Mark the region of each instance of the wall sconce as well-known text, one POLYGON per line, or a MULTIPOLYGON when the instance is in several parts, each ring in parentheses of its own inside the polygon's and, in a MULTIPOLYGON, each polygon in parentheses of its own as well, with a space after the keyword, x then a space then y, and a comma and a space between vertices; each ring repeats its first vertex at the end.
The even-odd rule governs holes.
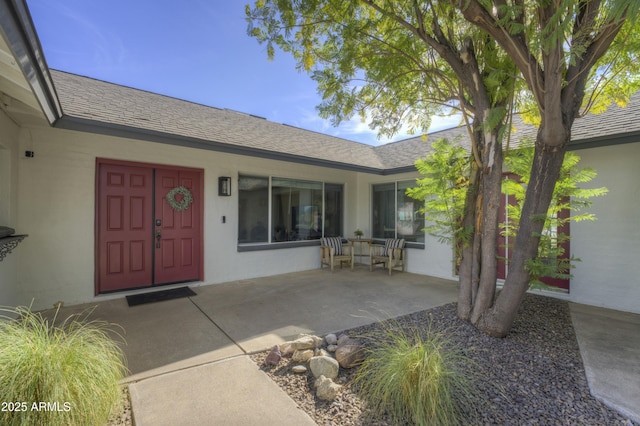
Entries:
POLYGON ((222 176, 220 177, 219 178, 219 183, 218 188, 219 196, 231 196, 231 177, 222 176))

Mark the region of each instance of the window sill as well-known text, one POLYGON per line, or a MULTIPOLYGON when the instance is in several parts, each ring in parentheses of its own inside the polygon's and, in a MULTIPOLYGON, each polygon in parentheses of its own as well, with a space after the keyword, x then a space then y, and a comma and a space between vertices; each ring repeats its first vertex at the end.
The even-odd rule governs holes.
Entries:
POLYGON ((258 251, 273 250, 294 248, 301 247, 320 246, 320 239, 317 240, 293 241, 286 242, 266 243, 245 243, 237 245, 237 252, 247 252, 258 251))
MULTIPOLYGON (((425 249, 425 243, 421 242, 410 242, 406 241, 405 244, 405 248, 414 249, 425 249)), ((386 240, 385 239, 377 238, 373 238, 373 244, 382 245, 384 245, 386 240)))
MULTIPOLYGON (((239 243, 237 246, 237 252, 247 252, 273 250, 286 249, 301 247, 320 246, 320 239, 314 240, 292 241, 286 242, 266 243, 239 243)), ((413 249, 418 249, 425 250, 425 244, 416 242, 406 242, 406 248, 413 249)), ((385 241, 384 239, 374 239, 372 243, 384 245, 385 241)))

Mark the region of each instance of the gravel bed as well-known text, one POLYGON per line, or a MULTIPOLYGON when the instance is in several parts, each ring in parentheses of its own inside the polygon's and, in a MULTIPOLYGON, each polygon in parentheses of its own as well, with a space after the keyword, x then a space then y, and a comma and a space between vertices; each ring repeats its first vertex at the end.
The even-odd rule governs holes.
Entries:
MULTIPOLYGON (((457 319, 455 303, 394 319, 403 328, 410 329, 414 328, 438 330, 446 330, 450 343, 461 350, 471 361, 465 366, 467 377, 475 377, 475 398, 460 402, 467 416, 462 423, 489 425, 635 425, 595 399, 590 394, 567 303, 556 299, 527 294, 510 334, 504 339, 491 338, 480 333, 472 326, 457 319)), ((292 373, 289 368, 296 364, 286 357, 276 366, 263 366, 265 352, 252 355, 254 362, 267 374, 305 411, 320 425, 358 425, 377 426, 390 424, 387 419, 373 419, 363 400, 359 398, 352 383, 355 368, 348 370, 342 369, 337 381, 344 386, 334 402, 324 402, 314 397, 313 378, 310 372, 301 375, 292 373)), ((379 322, 344 332, 352 337, 372 335, 381 331, 379 322)))
POLYGON ((121 385, 121 401, 122 405, 121 410, 115 413, 112 413, 106 426, 132 426, 133 424, 129 390, 128 385, 121 385))

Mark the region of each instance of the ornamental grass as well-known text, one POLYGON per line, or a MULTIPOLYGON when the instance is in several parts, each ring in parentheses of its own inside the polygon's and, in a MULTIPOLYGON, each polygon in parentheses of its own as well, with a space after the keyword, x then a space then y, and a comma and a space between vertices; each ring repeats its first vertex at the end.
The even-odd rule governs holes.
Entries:
POLYGON ((0 411, 0 425, 102 425, 107 421, 111 412, 120 408, 121 400, 119 383, 126 374, 125 358, 121 348, 111 335, 122 337, 113 330, 113 324, 101 321, 87 321, 90 310, 78 315, 73 315, 56 325, 57 313, 51 321, 25 307, 0 309, 6 314, 0 316, 0 399, 3 405, 0 411))
POLYGON ((386 325, 382 334, 371 340, 373 347, 369 348, 365 360, 356 372, 355 383, 361 397, 366 401, 374 417, 380 418, 386 416, 398 424, 427 425, 453 425, 462 423, 462 411, 460 402, 473 394, 473 382, 465 376, 463 364, 472 362, 458 350, 447 344, 445 332, 436 332, 429 329, 421 332, 414 328, 407 331, 391 321, 392 326, 386 325))

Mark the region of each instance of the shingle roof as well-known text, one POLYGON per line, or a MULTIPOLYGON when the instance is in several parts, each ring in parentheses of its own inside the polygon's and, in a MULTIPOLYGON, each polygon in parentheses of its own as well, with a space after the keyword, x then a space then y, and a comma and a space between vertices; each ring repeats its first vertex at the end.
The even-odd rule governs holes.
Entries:
MULTIPOLYGON (((431 150, 431 142, 442 137, 452 139, 461 135, 460 143, 469 144, 466 128, 460 127, 429 134, 426 141, 420 136, 376 147, 348 140, 269 121, 265 119, 234 111, 211 107, 59 71, 50 70, 64 114, 59 127, 75 128, 80 122, 93 127, 121 131, 133 137, 144 135, 154 141, 154 137, 169 142, 191 141, 192 145, 205 149, 224 150, 240 153, 385 174, 412 169, 416 159, 424 156, 431 150)), ((640 93, 636 93, 626 109, 615 105, 600 115, 591 114, 577 120, 573 128, 572 144, 601 143, 605 140, 617 137, 620 143, 640 140, 640 93), (634 139, 622 141, 621 136, 632 134, 634 139)), ((514 132, 512 136, 514 146, 524 137, 535 137, 536 127, 524 124, 518 117, 514 117, 514 132)))
POLYGON ((65 117, 84 120, 111 126, 142 130, 179 138, 186 138, 216 145, 223 144, 242 149, 256 149, 256 154, 272 152, 303 158, 311 158, 353 166, 383 169, 384 165, 376 154, 372 146, 269 121, 262 118, 230 110, 214 108, 161 95, 62 72, 51 70, 65 117))
MULTIPOLYGON (((576 120, 572 129, 572 141, 570 147, 574 149, 586 148, 606 144, 612 144, 634 142, 640 142, 640 91, 631 97, 631 102, 623 108, 616 104, 612 105, 604 112, 600 114, 589 114, 576 120)), ((420 136, 407 139, 381 146, 376 148, 376 152, 382 158, 387 169, 400 169, 414 163, 416 159, 423 157, 431 150, 431 143, 440 138, 445 138, 451 141, 459 137, 458 142, 470 151, 470 141, 466 127, 458 127, 428 134, 426 141, 420 136)), ((524 139, 535 140, 537 127, 524 123, 521 117, 516 115, 513 119, 510 146, 516 148, 524 139)))

